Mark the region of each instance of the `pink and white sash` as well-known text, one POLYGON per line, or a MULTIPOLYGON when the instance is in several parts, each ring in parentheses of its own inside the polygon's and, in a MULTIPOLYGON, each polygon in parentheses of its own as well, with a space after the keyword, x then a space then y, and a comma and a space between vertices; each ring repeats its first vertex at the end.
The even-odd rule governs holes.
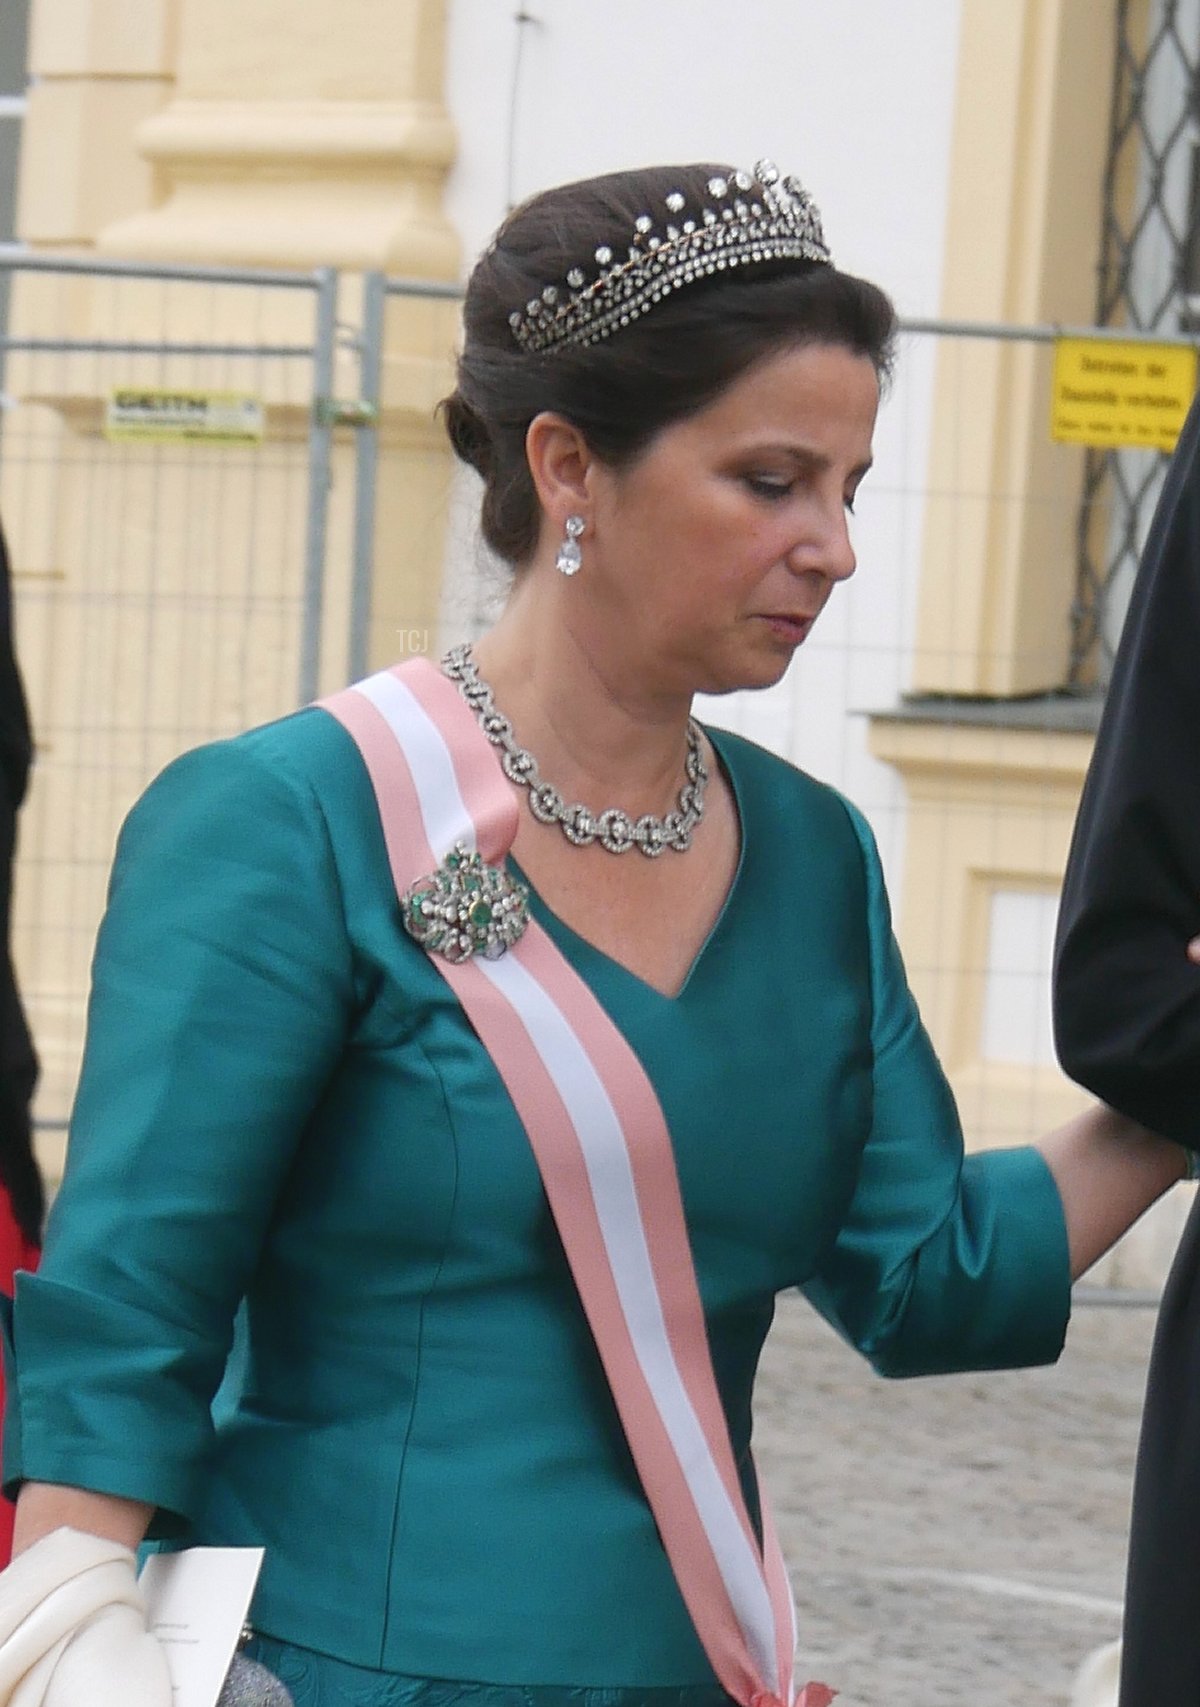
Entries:
MULTIPOLYGON (((796 1696, 793 1683, 794 1607, 782 1555, 765 1502, 761 1553, 746 1509, 712 1365, 669 1134, 654 1088, 625 1038, 535 920, 501 959, 454 963, 432 955, 501 1074, 532 1145, 550 1205, 645 1491, 683 1597, 719 1681, 743 1707, 824 1707, 833 1696, 823 1685, 809 1684, 796 1696)), ((356 741, 373 784, 397 895, 435 868, 456 842, 501 866, 517 831, 519 799, 457 687, 426 659, 413 659, 319 702, 356 741)))

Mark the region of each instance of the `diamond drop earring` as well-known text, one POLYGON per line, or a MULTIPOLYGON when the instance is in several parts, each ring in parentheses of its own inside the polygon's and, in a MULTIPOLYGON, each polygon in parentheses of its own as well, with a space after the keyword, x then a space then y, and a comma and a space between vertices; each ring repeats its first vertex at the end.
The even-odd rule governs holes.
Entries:
POLYGON ((556 567, 564 576, 574 576, 582 567, 582 552, 578 542, 585 530, 586 522, 582 516, 572 514, 567 517, 565 523, 565 536, 559 547, 556 559, 556 567))

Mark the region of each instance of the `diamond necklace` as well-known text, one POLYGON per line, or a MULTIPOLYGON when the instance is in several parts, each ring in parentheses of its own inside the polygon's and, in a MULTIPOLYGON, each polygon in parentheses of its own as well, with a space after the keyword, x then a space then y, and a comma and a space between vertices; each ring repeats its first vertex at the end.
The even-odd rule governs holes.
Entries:
POLYGON ((529 789, 529 804, 535 819, 546 824, 558 824, 566 838, 575 846, 586 846, 597 840, 609 853, 622 854, 635 847, 647 857, 656 858, 667 848, 684 853, 690 846, 694 829, 702 819, 708 772, 703 760, 699 727, 691 718, 688 722, 684 783, 679 792, 677 809, 660 818, 648 813, 635 820, 620 808, 609 808, 597 815, 582 804, 567 806, 558 790, 542 780, 536 758, 515 741, 510 721, 496 708, 491 688, 481 679, 469 644, 454 647, 441 662, 444 673, 456 683, 488 739, 501 750, 501 764, 510 781, 529 789))

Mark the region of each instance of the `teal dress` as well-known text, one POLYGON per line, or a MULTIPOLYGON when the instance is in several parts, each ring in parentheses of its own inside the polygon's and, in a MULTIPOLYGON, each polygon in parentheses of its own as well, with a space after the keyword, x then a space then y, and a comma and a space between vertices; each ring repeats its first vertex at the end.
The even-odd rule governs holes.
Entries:
MULTIPOLYGON (((41 1271, 21 1277, 12 1321, 4 1477, 67 1483, 149 1502, 171 1543, 263 1544, 267 1557, 253 1613, 265 1658, 293 1680, 300 1707, 468 1701, 481 1707, 651 1702, 699 1707, 722 1698, 677 1590, 642 1493, 544 1198, 531 1150, 497 1072, 435 966, 403 932, 370 785, 355 745, 331 716, 311 710, 177 760, 149 790, 123 829, 94 967, 88 1038, 64 1185, 53 1210, 41 1271)), ((758 1507, 749 1454, 753 1376, 779 1290, 796 1286, 886 1376, 1053 1361, 1069 1312, 1068 1256, 1060 1201, 1044 1161, 1030 1148, 964 1157, 956 1110, 906 987, 871 833, 842 797, 744 740, 712 732, 742 815, 742 860, 726 904, 677 997, 665 997, 581 938, 533 897, 535 914, 629 1040, 655 1086, 671 1131, 716 1374, 752 1512, 758 1507)), ((798 1372, 796 1428, 804 1428, 803 1373, 798 1372)))

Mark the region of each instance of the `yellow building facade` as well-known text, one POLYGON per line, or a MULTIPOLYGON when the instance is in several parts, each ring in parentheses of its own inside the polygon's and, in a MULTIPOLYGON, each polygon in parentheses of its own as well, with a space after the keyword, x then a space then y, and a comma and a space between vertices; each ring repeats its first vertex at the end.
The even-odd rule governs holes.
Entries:
MULTIPOLYGON (((299 627, 278 614, 299 598, 311 381, 305 364, 248 360, 220 369, 220 383, 256 392, 267 423, 261 444, 180 451, 108 440, 105 404, 117 383, 205 391, 217 370, 201 359, 11 353, 0 500, 15 565, 21 655, 39 743, 38 779, 23 818, 14 946, 43 1065, 39 1110, 53 1120, 69 1106, 82 1035, 91 942, 119 818, 148 778, 183 746, 292 709, 299 627)), ((435 0, 74 0, 34 0, 30 30, 31 84, 20 166, 17 232, 35 252, 196 266, 342 270, 336 395, 357 394, 352 345, 361 272, 455 280, 460 245, 441 208, 455 138, 443 104, 444 6, 435 0)), ((371 653, 390 657, 396 633, 432 635, 436 626, 450 458, 432 409, 450 387, 457 306, 389 300, 385 324, 371 653)), ((17 338, 283 346, 312 341, 312 293, 17 273, 8 330, 17 338)), ((334 451, 327 591, 327 679, 340 682, 353 473, 348 434, 334 451)), ((62 1133, 47 1132, 44 1157, 52 1176, 60 1166, 62 1133)))
MULTIPOLYGON (((904 888, 897 900, 903 948, 922 1013, 956 1092, 970 1143, 983 1146, 1020 1142, 1063 1121, 1088 1100, 1050 1060, 1013 1063, 987 1058, 985 1008, 1000 901, 1021 896, 1056 903, 1092 742, 1095 703, 1048 698, 1066 685, 1078 549, 1076 535, 1084 476, 1082 449, 1052 442, 1048 429, 1049 346, 946 337, 939 346, 912 696, 905 706, 872 718, 871 749, 904 778, 908 804, 904 888)), ((970 0, 963 7, 942 304, 945 320, 1086 327, 1095 314, 1116 40, 1110 9, 1088 0, 1025 0, 1000 7, 970 0)), ((1104 1278, 1132 1286, 1156 1285, 1163 1277, 1189 1204, 1186 1193, 1166 1198, 1101 1266, 1104 1278)), ((1146 31, 1149 3, 1133 7, 1146 31)))
MULTIPOLYGON (((1008 1142, 1063 1119, 1082 1099, 1054 1068, 989 1066, 980 1058, 990 896, 999 889, 1057 894, 1091 741, 1087 730, 1050 727, 1028 702, 1065 684, 1076 564, 1075 532, 1083 475, 1082 450, 1050 441, 1045 403, 1050 354, 1045 345, 946 338, 939 348, 911 705, 901 714, 874 719, 872 749, 905 777, 909 804, 905 887, 900 903, 906 951, 922 1008, 977 1142, 1008 1142)), ((964 7, 952 156, 942 311, 947 320, 1086 326, 1094 313, 1109 105, 1115 32, 1098 27, 1094 0, 1030 0, 1017 5, 964 7)))

